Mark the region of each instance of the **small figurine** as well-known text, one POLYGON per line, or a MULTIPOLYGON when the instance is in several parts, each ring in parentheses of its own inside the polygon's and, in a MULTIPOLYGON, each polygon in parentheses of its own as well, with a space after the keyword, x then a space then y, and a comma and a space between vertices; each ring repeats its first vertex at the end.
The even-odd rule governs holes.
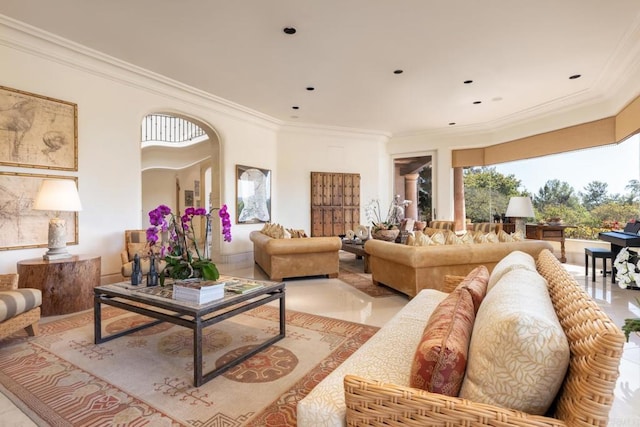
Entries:
POLYGON ((141 284, 142 282, 142 272, 140 263, 140 259, 138 254, 135 254, 133 262, 132 272, 131 279, 131 284, 136 286, 141 284))
POLYGON ((147 286, 157 286, 158 284, 158 274, 156 270, 155 263, 155 257, 153 253, 152 252, 150 259, 150 263, 149 272, 147 276, 147 286))

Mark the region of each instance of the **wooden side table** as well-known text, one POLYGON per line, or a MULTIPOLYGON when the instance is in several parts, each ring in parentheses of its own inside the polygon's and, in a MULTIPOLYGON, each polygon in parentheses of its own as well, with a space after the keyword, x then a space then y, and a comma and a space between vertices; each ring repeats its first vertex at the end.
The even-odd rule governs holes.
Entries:
POLYGON ((566 228, 577 228, 574 226, 566 225, 526 224, 526 238, 529 239, 555 241, 560 242, 561 250, 561 255, 560 260, 562 263, 566 263, 565 245, 565 237, 564 233, 566 228))
POLYGON ((93 288, 100 285, 101 263, 101 256, 75 255, 69 258, 49 261, 40 258, 24 260, 17 263, 17 272, 19 276, 18 288, 35 288, 42 290, 42 316, 66 314, 93 308, 93 288))

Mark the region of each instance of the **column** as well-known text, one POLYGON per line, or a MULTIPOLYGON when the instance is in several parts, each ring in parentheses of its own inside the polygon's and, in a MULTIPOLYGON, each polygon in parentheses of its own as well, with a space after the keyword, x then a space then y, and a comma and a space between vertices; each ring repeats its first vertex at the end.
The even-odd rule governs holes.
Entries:
POLYGON ((405 209, 405 218, 410 218, 418 220, 418 185, 417 185, 419 174, 417 173, 413 173, 404 175, 405 195, 405 199, 413 201, 405 209))
POLYGON ((466 215, 464 197, 464 182, 463 167, 453 167, 454 201, 454 218, 456 231, 462 230, 466 230, 466 215))

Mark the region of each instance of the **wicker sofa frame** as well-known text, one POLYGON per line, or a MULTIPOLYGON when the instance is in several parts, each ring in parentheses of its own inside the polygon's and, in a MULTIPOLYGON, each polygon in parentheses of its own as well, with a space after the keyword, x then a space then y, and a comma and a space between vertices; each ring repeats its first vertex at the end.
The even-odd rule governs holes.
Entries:
POLYGON ((458 398, 445 396, 407 387, 384 383, 351 375, 344 376, 347 426, 373 426, 386 425, 429 426, 460 425, 477 426, 481 425, 500 426, 606 426, 610 409, 613 402, 613 393, 619 373, 618 368, 624 344, 624 336, 622 332, 568 272, 562 266, 550 251, 543 250, 537 260, 537 270, 548 282, 550 296, 556 312, 569 341, 571 354, 568 372, 557 396, 552 414, 548 417, 532 415, 517 411, 458 398))

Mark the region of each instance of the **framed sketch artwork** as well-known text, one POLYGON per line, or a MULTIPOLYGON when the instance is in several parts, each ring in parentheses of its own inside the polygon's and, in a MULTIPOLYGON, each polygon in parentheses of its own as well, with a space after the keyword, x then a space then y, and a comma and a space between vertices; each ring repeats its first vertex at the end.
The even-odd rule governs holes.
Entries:
POLYGON ((77 105, 72 103, 9 88, 0 85, 0 164, 23 167, 74 171, 78 171, 77 146, 77 105))
MULTIPOLYGON (((0 172, 0 250, 48 247, 48 228, 49 220, 57 213, 53 212, 32 209, 38 191, 43 180, 49 178, 74 180, 77 185, 77 178, 71 177, 31 174, 0 172)), ((78 212, 60 211, 58 217, 66 221, 67 245, 78 244, 78 212)))
POLYGON ((267 169, 262 169, 248 166, 236 165, 236 194, 237 198, 236 215, 236 223, 241 224, 270 222, 271 202, 271 171, 267 169))

